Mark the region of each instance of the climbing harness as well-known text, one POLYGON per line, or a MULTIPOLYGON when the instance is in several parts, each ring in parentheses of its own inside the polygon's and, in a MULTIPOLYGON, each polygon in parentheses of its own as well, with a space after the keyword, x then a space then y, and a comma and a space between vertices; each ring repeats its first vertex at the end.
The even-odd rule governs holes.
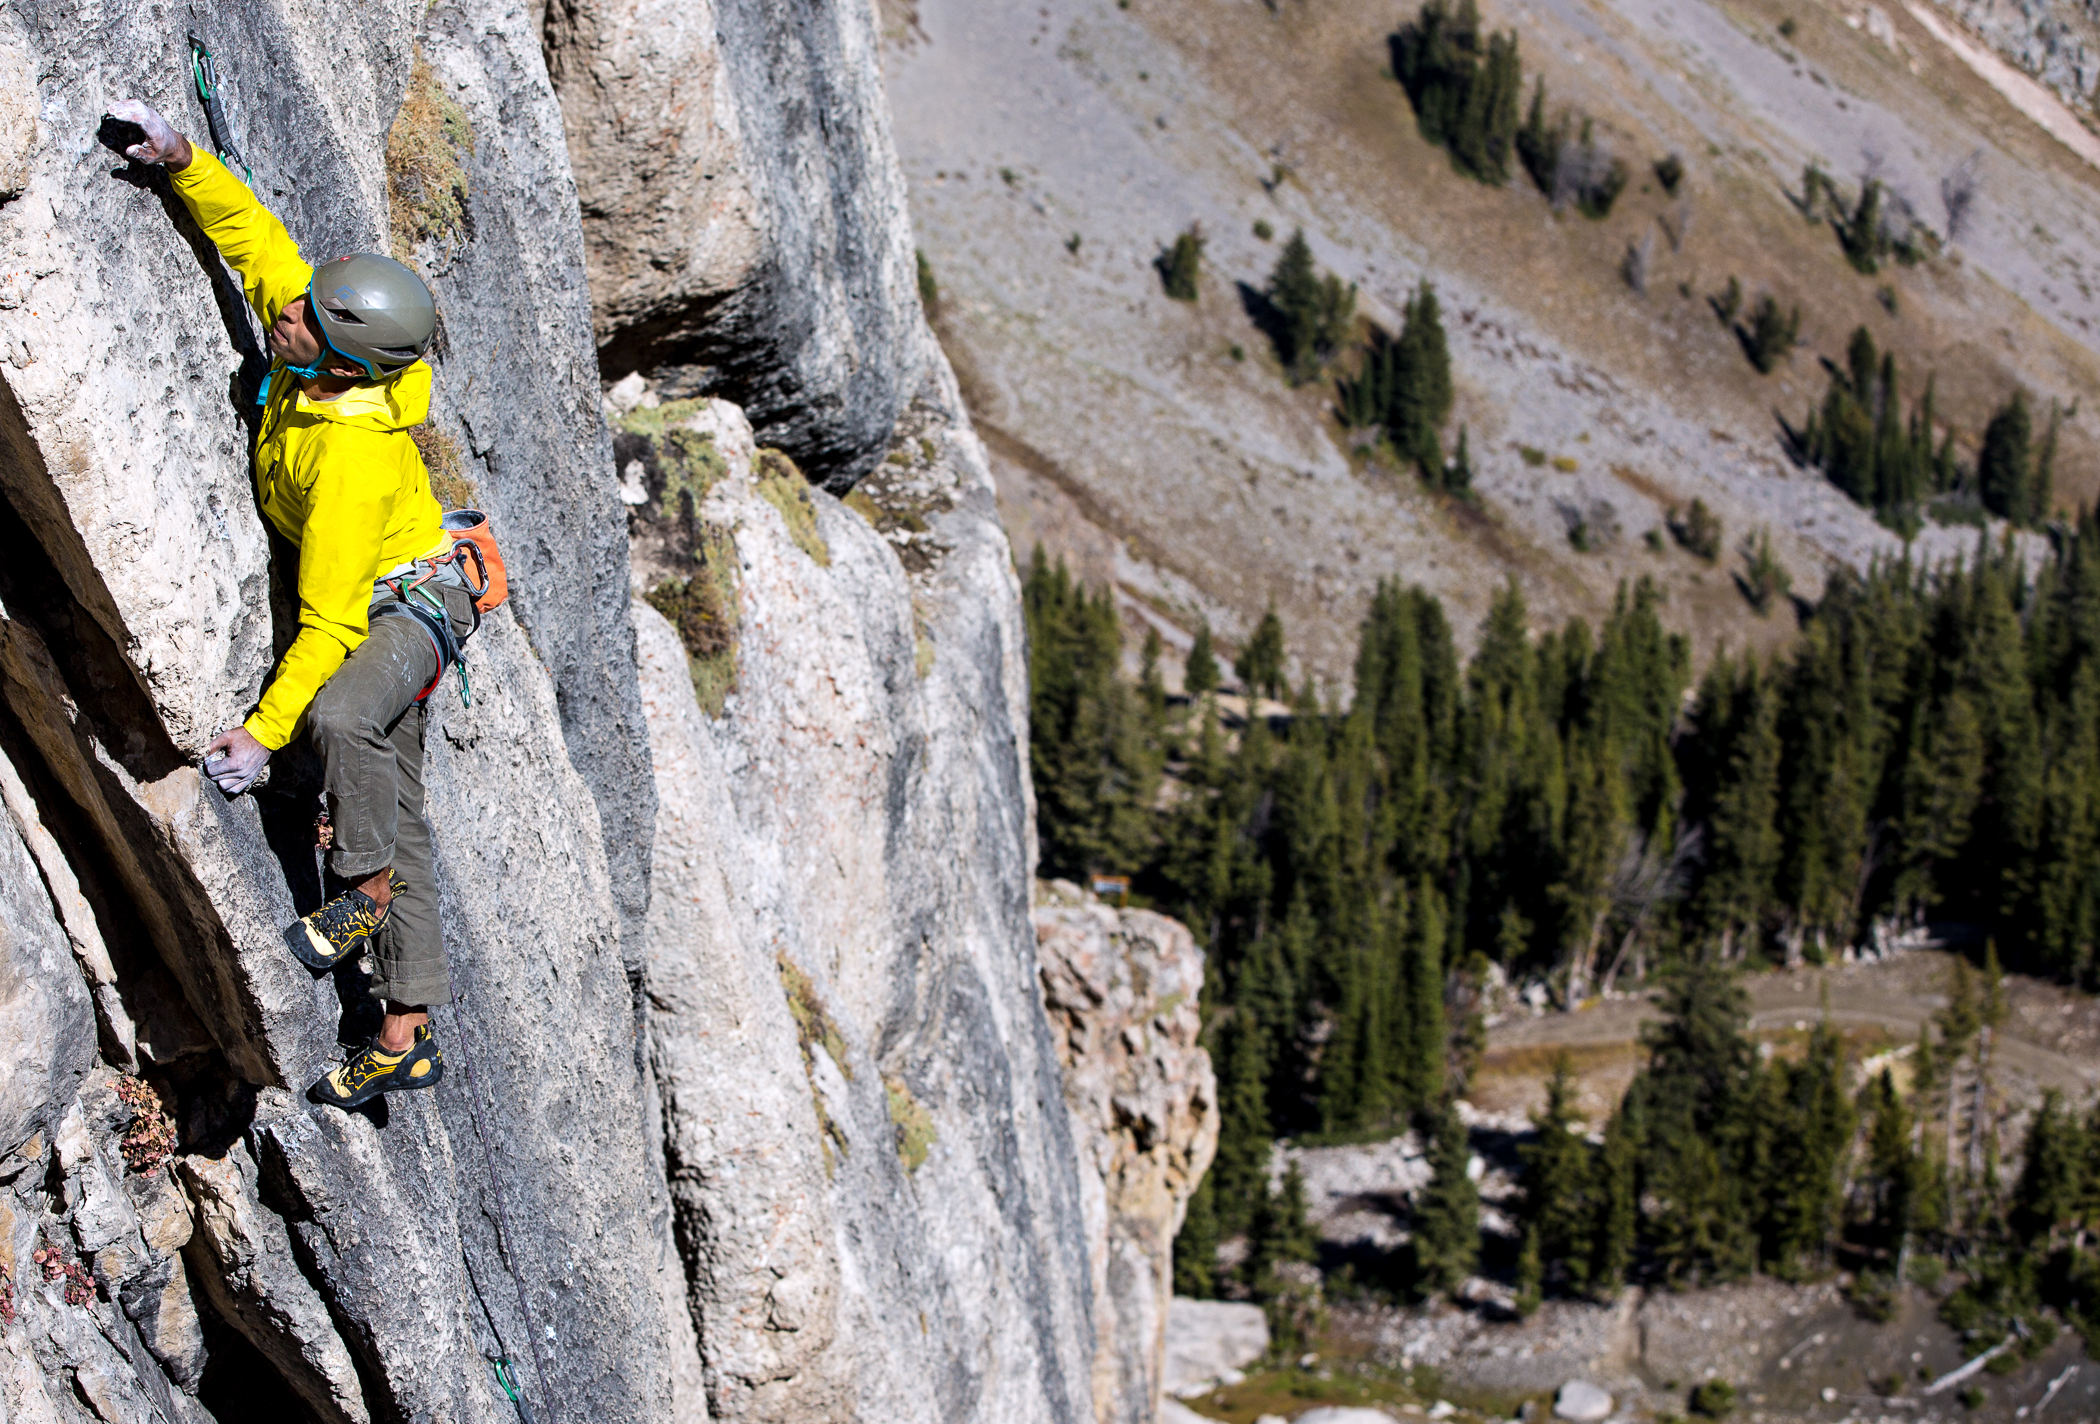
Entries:
MULTIPOLYGON (((413 700, 424 703, 441 683, 447 670, 458 669, 462 707, 472 709, 472 694, 463 659, 463 639, 453 633, 449 612, 428 585, 448 567, 457 568, 459 581, 471 597, 479 598, 486 590, 486 576, 478 588, 465 571, 472 545, 459 544, 438 558, 416 562, 422 573, 413 583, 403 583, 407 576, 381 579, 374 587, 387 589, 395 601, 374 605, 371 616, 411 616, 431 640, 437 663, 435 674, 413 700)), ((478 630, 481 614, 477 601, 474 625, 466 636, 478 630)), ((472 553, 478 563, 478 549, 472 553)))
POLYGON ((445 512, 441 525, 453 541, 450 552, 414 565, 422 573, 411 583, 405 583, 406 575, 382 579, 374 586, 391 592, 394 602, 375 605, 372 616, 413 616, 431 639, 437 659, 437 671, 415 700, 421 704, 436 690, 448 670, 457 669, 462 707, 472 709, 472 690, 463 659, 463 639, 453 633, 448 611, 427 586, 449 568, 474 602, 474 624, 465 637, 478 630, 483 614, 501 605, 507 598, 507 579, 502 559, 485 514, 478 510, 464 509, 445 512))
POLYGON ((213 54, 203 37, 193 28, 188 34, 191 51, 192 73, 218 158, 230 168, 238 166, 246 183, 253 187, 252 170, 234 142, 221 95, 222 86, 213 54))
MULTIPOLYGON (((547 1398, 550 1424, 556 1417, 552 1408, 550 1378, 541 1350, 538 1331, 511 1247, 515 1238, 480 1107, 480 1097, 471 1059, 464 1001, 455 981, 449 985, 469 1108, 496 1207, 499 1252, 513 1280, 529 1348, 540 1385, 547 1398)), ((498 1382, 526 1424, 537 1424, 536 1417, 516 1377, 507 1348, 484 1299, 482 1303, 499 1350, 506 1353, 488 1356, 498 1382)), ((471 1279, 471 1261, 467 1262, 471 1279)))

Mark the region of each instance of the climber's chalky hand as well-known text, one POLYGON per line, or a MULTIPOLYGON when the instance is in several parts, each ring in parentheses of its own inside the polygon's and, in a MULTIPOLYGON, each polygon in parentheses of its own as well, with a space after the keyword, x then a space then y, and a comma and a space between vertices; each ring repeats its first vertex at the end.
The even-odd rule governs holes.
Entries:
POLYGON ((126 99, 108 109, 109 116, 137 125, 145 134, 144 141, 125 148, 126 156, 140 163, 171 166, 177 169, 186 167, 192 155, 188 140, 175 129, 152 107, 136 99, 126 99))
POLYGON ((253 786, 268 762, 271 752, 243 727, 236 727, 221 734, 206 749, 205 772, 226 795, 237 795, 253 786))

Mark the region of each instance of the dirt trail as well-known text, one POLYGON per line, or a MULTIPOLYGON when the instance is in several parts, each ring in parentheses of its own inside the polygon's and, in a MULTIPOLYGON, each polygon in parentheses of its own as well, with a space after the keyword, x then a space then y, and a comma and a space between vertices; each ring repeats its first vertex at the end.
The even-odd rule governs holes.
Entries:
MULTIPOLYGON (((1947 954, 1917 951, 1884 963, 1754 975, 1745 982, 1752 1004, 1751 1028, 1761 1037, 1780 1037, 1815 1024, 1827 985, 1831 1019, 1861 1051, 1871 1053, 1915 1043, 1923 1026, 1947 1003, 1944 988, 1952 961, 1947 954)), ((1646 997, 1618 999, 1579 1011, 1509 1018, 1491 1027, 1475 1099, 1485 1108, 1522 1111, 1542 1100, 1542 1081, 1555 1050, 1569 1048, 1585 1088, 1585 1108, 1593 1111, 1615 1099, 1637 1068, 1639 1025, 1660 1015, 1646 997)), ((2041 981, 2011 975, 2006 982, 2010 1016, 1994 1038, 1994 1081, 2007 1103, 2023 1108, 2052 1086, 2082 1106, 2100 1086, 2100 1002, 2041 981)))
POLYGON ((1922 5, 1906 0, 1905 9, 1921 26, 2030 119, 2092 165, 2100 168, 2100 138, 2096 138, 2048 87, 2017 70, 1994 53, 1953 30, 1922 5))

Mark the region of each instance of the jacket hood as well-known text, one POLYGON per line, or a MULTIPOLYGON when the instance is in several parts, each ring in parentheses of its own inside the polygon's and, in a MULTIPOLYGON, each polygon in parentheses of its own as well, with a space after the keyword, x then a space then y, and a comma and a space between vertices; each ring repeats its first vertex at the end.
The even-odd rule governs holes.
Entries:
POLYGON ((302 393, 296 398, 299 412, 334 422, 382 432, 409 429, 428 420, 434 376, 426 361, 417 360, 386 381, 359 384, 332 401, 312 401, 302 393))

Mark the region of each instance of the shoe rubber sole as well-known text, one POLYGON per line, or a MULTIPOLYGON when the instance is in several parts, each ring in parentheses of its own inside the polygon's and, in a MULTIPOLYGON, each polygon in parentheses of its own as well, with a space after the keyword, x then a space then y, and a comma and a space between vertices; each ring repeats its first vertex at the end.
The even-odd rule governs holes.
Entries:
POLYGON ((330 970, 358 954, 369 940, 369 936, 360 936, 338 954, 328 942, 313 932, 303 918, 290 926, 283 932, 284 943, 301 963, 314 970, 330 970))
MULTIPOLYGON (((310 1100, 345 1110, 353 1109, 387 1093, 423 1090, 437 1086, 444 1077, 444 1062, 440 1057, 431 1062, 431 1070, 420 1078, 410 1078, 400 1070, 372 1080, 347 1096, 339 1097, 328 1089, 328 1075, 323 1075, 309 1091, 310 1100)), ((412 1066, 404 1062, 403 1069, 412 1066)))

